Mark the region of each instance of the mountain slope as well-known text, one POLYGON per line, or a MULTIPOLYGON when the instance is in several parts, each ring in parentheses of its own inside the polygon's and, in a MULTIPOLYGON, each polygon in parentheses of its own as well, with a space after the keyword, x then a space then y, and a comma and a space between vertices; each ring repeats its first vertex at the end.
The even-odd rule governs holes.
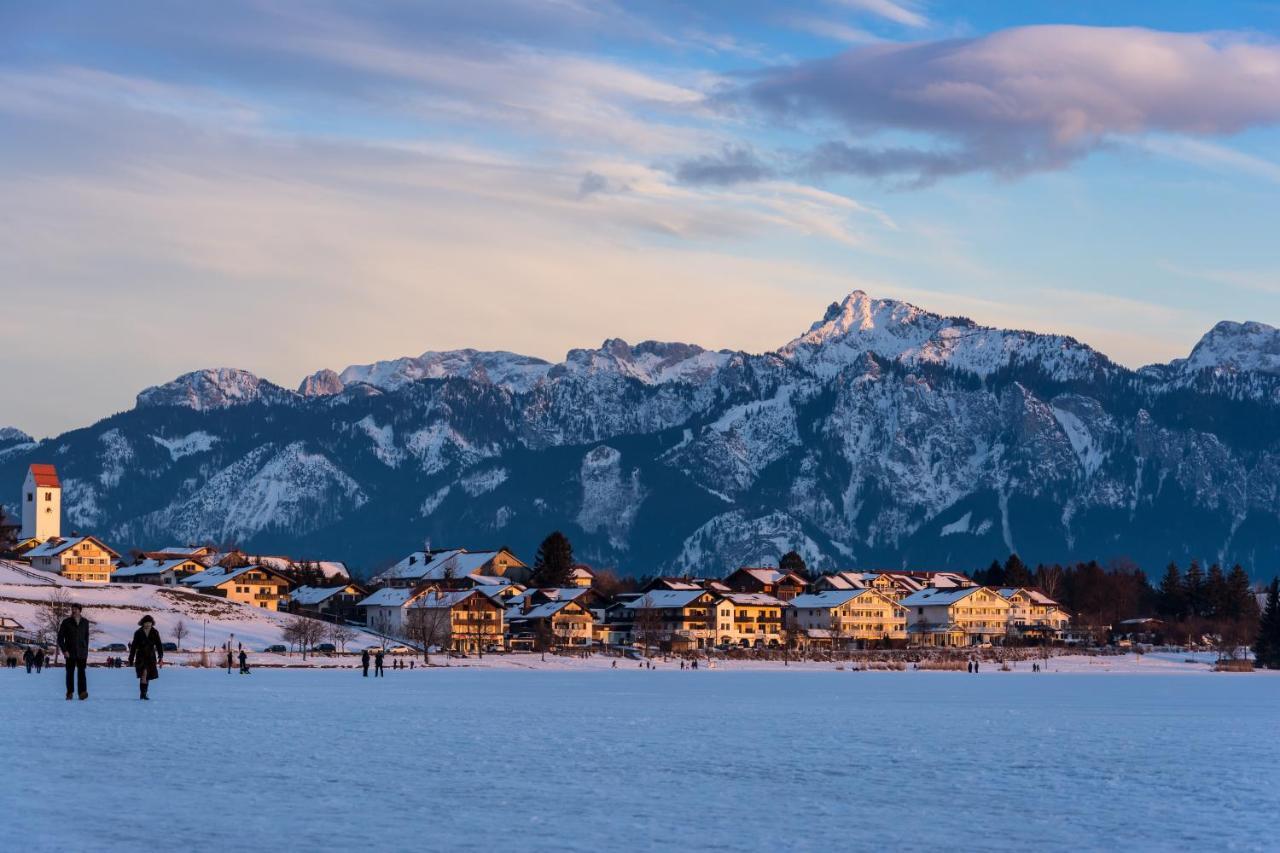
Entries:
POLYGON ((29 461, 53 461, 63 476, 68 525, 96 529, 118 547, 202 540, 346 560, 369 569, 429 540, 436 545, 511 545, 527 555, 553 527, 569 532, 582 559, 632 572, 722 572, 740 563, 771 560, 793 546, 815 566, 973 568, 1016 549, 1030 562, 1131 556, 1153 573, 1170 560, 1240 561, 1261 578, 1280 564, 1280 377, 1275 369, 1276 330, 1256 323, 1216 325, 1186 359, 1131 372, 1071 337, 995 329, 855 292, 779 351, 761 354, 706 350, 689 344, 608 340, 599 349, 571 351, 559 365, 510 353, 461 350, 315 373, 294 393, 239 370, 204 370, 140 394, 137 408, 43 443, 0 444, 0 481, 18 486, 29 461))

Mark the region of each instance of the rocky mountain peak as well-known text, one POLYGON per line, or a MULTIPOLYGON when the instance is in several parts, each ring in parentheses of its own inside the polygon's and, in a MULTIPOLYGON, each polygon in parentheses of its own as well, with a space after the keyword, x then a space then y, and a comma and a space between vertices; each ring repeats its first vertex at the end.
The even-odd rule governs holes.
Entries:
POLYGON ((168 383, 148 388, 137 394, 137 408, 172 406, 190 408, 200 412, 258 401, 266 397, 275 400, 290 393, 246 371, 234 368, 210 368, 185 374, 168 383))
POLYGON ((1184 371, 1219 370, 1238 372, 1256 372, 1280 375, 1280 329, 1260 322, 1243 322, 1221 321, 1205 334, 1192 350, 1187 359, 1176 362, 1184 371))

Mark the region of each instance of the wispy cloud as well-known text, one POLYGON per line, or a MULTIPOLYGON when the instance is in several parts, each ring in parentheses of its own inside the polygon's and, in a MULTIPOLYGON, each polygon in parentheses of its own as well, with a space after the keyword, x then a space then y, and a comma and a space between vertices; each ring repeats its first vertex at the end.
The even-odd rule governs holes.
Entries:
POLYGON ((833 0, 838 4, 873 15, 891 22, 914 28, 921 28, 929 25, 928 18, 913 8, 917 4, 892 0, 833 0))

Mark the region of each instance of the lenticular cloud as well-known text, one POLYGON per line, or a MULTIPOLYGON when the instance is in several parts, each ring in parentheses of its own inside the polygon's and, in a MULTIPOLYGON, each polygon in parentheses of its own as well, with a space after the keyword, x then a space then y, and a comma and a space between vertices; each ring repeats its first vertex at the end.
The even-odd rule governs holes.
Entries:
POLYGON ((928 178, 974 171, 1017 173, 1062 166, 1113 139, 1155 133, 1225 135, 1280 122, 1280 45, 1230 33, 1167 33, 1138 28, 1039 26, 1006 30, 978 38, 857 48, 830 58, 770 70, 722 97, 736 105, 749 105, 776 121, 835 120, 853 135, 818 146, 807 157, 811 170, 928 178), (926 142, 877 146, 866 138, 886 132, 923 136, 926 142))

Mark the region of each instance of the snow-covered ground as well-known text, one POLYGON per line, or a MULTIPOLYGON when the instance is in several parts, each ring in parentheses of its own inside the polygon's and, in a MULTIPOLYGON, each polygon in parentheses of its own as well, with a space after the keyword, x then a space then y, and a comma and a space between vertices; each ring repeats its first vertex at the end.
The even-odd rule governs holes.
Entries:
POLYGON ((0 704, 9 719, 0 734, 6 781, 0 789, 0 846, 23 851, 178 849, 229 851, 278 849, 493 850, 1011 850, 1274 850, 1273 808, 1280 775, 1280 679, 1265 676, 1121 677, 1081 672, 1070 677, 993 674, 645 670, 529 672, 453 667, 388 673, 385 679, 363 679, 356 671, 260 670, 249 677, 188 668, 165 669, 147 704, 137 701, 129 670, 92 670, 89 702, 63 702, 60 670, 36 676, 0 669, 0 704))
MULTIPOLYGON (((140 584, 97 584, 74 581, 15 562, 0 560, 0 614, 15 619, 30 633, 38 623, 37 610, 59 588, 85 608, 84 614, 98 629, 91 643, 95 649, 110 643, 129 643, 142 615, 151 613, 165 642, 175 641, 174 628, 180 620, 189 632, 181 645, 185 648, 199 649, 203 636, 211 648, 231 639, 256 651, 283 642, 281 632, 289 616, 184 589, 140 584)), ((357 631, 357 639, 347 645, 352 648, 360 648, 378 641, 374 636, 357 631)))

